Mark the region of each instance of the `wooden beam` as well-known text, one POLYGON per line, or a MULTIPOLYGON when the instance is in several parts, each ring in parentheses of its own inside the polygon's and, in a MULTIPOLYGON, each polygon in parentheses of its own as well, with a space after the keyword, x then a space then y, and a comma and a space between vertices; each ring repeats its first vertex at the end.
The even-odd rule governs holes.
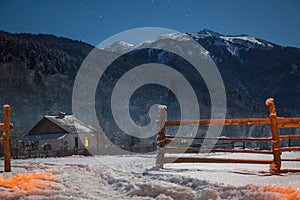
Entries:
POLYGON ((167 121, 165 122, 165 126, 192 126, 211 125, 243 125, 262 124, 270 124, 270 119, 268 118, 241 118, 239 119, 223 119, 225 120, 219 119, 215 119, 195 120, 175 120, 167 121))
MULTIPOLYGON (((4 123, 0 123, 0 130, 4 130, 4 123)), ((13 128, 13 124, 11 122, 10 127, 11 130, 13 128)))
POLYGON ((174 140, 178 139, 182 139, 199 140, 216 140, 233 141, 259 141, 264 142, 271 141, 272 139, 271 137, 265 138, 255 138, 251 137, 247 138, 231 138, 223 136, 214 138, 206 137, 194 137, 196 138, 191 137, 179 136, 174 136, 166 135, 166 138, 170 139, 174 139, 174 140))
MULTIPOLYGON (((271 122, 269 118, 240 118, 238 119, 223 119, 225 120, 219 119, 214 119, 194 120, 170 120, 165 122, 165 126, 192 126, 211 125, 226 125, 224 126, 233 125, 247 125, 260 124, 262 125, 267 124, 271 124, 271 122)), ((279 117, 277 118, 278 128, 293 128, 300 127, 300 118, 287 118, 279 117)))
POLYGON ((295 128, 300 127, 300 118, 283 118, 277 117, 278 128, 295 128))
POLYGON ((300 161, 300 157, 296 158, 283 158, 280 160, 285 161, 300 161))
POLYGON ((279 133, 278 128, 277 115, 275 107, 274 99, 270 98, 265 102, 269 109, 271 126, 272 136, 272 144, 273 158, 273 162, 270 167, 270 171, 273 173, 279 173, 280 171, 281 165, 281 161, 280 142, 279 133))
POLYGON ((4 171, 7 172, 11 172, 11 162, 10 145, 10 129, 11 125, 10 120, 10 107, 9 105, 5 105, 3 106, 4 116, 4 124, 3 131, 4 155, 4 171))
POLYGON ((164 163, 235 163, 254 164, 270 164, 274 161, 272 160, 263 160, 245 159, 238 159, 220 158, 205 158, 187 157, 165 157, 164 159, 164 163))
POLYGON ((300 135, 283 135, 278 137, 281 139, 295 139, 300 138, 300 135))
POLYGON ((299 169, 282 169, 281 168, 280 173, 299 173, 300 171, 299 169))
POLYGON ((165 126, 164 126, 166 119, 166 114, 167 106, 161 105, 158 106, 159 114, 157 122, 158 129, 157 142, 157 149, 156 166, 158 168, 163 168, 163 160, 165 152, 164 148, 166 144, 165 130, 165 126))
MULTIPOLYGON (((4 142, 4 138, 2 138, 4 137, 0 138, 0 142, 4 142)), ((12 142, 12 140, 13 139, 9 138, 9 142, 12 142)))
POLYGON ((290 151, 300 151, 300 147, 281 147, 280 150, 281 152, 290 151))
POLYGON ((204 149, 189 147, 190 148, 178 147, 166 147, 165 150, 166 153, 202 153, 217 152, 221 152, 238 153, 247 153, 264 154, 274 154, 272 153, 274 152, 265 150, 261 151, 246 149, 204 149))

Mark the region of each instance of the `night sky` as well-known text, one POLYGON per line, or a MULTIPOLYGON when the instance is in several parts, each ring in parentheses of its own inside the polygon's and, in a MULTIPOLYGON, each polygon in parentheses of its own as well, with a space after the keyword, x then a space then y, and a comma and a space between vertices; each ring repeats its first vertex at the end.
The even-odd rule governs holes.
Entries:
POLYGON ((195 0, 102 0, 96 1, 64 0, 0 0, 0 29, 6 31, 16 33, 43 33, 52 34, 82 41, 95 45, 116 34, 130 29, 144 27, 158 27, 167 28, 182 32, 197 32, 205 28, 224 34, 230 35, 245 34, 264 39, 282 45, 300 47, 300 1, 296 0, 195 0))

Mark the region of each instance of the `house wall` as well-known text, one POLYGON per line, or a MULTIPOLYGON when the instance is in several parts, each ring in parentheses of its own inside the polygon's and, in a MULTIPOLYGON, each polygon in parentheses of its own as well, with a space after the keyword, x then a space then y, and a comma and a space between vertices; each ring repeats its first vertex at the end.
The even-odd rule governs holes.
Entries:
POLYGON ((78 149, 83 149, 85 148, 80 138, 79 138, 77 133, 72 133, 68 134, 66 138, 65 137, 64 141, 67 141, 68 144, 67 147, 68 150, 74 150, 75 148, 75 139, 77 136, 78 140, 78 149))
POLYGON ((79 138, 77 133, 69 133, 64 139, 56 140, 47 140, 39 141, 39 149, 42 145, 46 144, 50 144, 51 146, 51 151, 55 151, 66 150, 73 151, 75 148, 75 139, 77 136, 78 140, 78 149, 85 149, 85 147, 83 143, 80 138, 79 138))
POLYGON ((62 147, 63 143, 63 140, 42 140, 44 141, 39 141, 39 147, 40 149, 42 145, 46 144, 50 144, 51 146, 51 151, 60 151, 62 147))
POLYGON ((98 135, 96 134, 90 133, 86 133, 82 134, 72 133, 73 134, 68 134, 68 136, 63 140, 68 142, 68 150, 73 150, 75 147, 75 139, 77 136, 78 140, 78 149, 85 149, 85 137, 87 137, 88 141, 88 148, 97 148, 98 144, 97 143, 98 138, 97 140, 98 135))

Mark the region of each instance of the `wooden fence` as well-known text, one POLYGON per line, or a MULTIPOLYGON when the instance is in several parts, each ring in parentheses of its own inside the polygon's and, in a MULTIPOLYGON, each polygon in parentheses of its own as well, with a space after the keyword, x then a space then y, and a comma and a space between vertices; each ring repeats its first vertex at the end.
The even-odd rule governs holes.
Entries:
POLYGON ((3 132, 3 136, 4 137, 0 138, 0 142, 3 142, 4 150, 4 171, 6 172, 10 172, 11 170, 11 163, 10 144, 10 129, 12 128, 12 124, 10 122, 10 106, 8 105, 4 105, 3 108, 4 115, 3 118, 3 123, 0 123, 0 130, 4 131, 3 132))
POLYGON ((281 169, 281 161, 300 161, 300 158, 289 159, 287 158, 281 158, 282 152, 289 151, 300 151, 300 146, 296 147, 281 147, 280 144, 281 141, 300 138, 300 134, 292 135, 279 135, 278 128, 295 128, 300 127, 300 118, 287 118, 277 117, 273 98, 266 99, 266 105, 268 106, 270 114, 269 118, 252 118, 230 119, 192 120, 178 120, 166 121, 166 111, 167 107, 162 105, 158 106, 159 112, 159 118, 157 122, 159 132, 157 138, 157 153, 156 166, 159 168, 163 168, 164 163, 200 162, 203 163, 238 163, 261 164, 270 164, 270 173, 278 173, 286 171, 281 169), (222 136, 213 138, 195 137, 197 138, 166 135, 165 127, 176 126, 208 126, 208 125, 212 126, 221 125, 227 126, 242 125, 270 125, 271 127, 272 136, 263 138, 231 138, 222 136), (190 140, 215 140, 237 142, 253 141, 254 142, 272 142, 272 149, 268 151, 267 150, 259 151, 261 150, 241 149, 210 149, 172 146, 167 144, 179 139, 190 140), (206 152, 220 152, 243 153, 273 154, 273 159, 269 160, 241 159, 219 158, 180 157, 165 156, 166 153, 177 153, 179 152, 193 153, 206 152))

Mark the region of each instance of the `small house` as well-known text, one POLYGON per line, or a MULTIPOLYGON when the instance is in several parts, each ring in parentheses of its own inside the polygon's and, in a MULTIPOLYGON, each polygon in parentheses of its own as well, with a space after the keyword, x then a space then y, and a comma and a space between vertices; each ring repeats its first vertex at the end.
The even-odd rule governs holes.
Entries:
POLYGON ((54 152, 63 151, 67 151, 71 152, 86 149, 93 149, 98 148, 99 142, 99 135, 95 128, 85 124, 76 118, 72 115, 67 115, 63 112, 59 112, 57 116, 45 116, 34 126, 29 130, 27 134, 23 137, 21 141, 23 145, 31 148, 31 150, 39 150, 41 149, 54 152))

